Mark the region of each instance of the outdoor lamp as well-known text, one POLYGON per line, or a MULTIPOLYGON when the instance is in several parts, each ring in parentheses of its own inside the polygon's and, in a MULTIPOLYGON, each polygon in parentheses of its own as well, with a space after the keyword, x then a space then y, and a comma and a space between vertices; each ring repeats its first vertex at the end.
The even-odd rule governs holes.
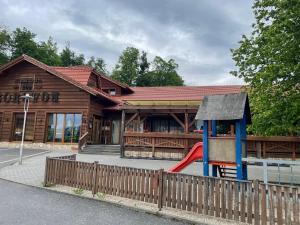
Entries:
POLYGON ((24 94, 26 95, 19 97, 22 99, 24 99, 24 119, 23 124, 22 137, 21 141, 20 150, 19 163, 21 166, 22 162, 23 149, 24 143, 25 132, 26 124, 27 114, 29 106, 29 101, 34 98, 28 93, 24 94))

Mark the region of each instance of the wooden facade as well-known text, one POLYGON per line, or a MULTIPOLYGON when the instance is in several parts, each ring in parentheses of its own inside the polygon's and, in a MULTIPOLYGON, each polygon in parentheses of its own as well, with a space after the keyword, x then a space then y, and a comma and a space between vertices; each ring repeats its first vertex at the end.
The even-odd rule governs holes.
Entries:
MULTIPOLYGON (((80 123, 80 136, 88 132, 90 137, 93 129, 92 125, 95 118, 104 116, 102 110, 105 106, 113 104, 107 100, 94 96, 84 90, 46 70, 25 60, 1 72, 0 79, 0 142, 10 142, 19 141, 15 136, 17 115, 23 116, 23 102, 20 97, 26 93, 30 93, 34 98, 30 102, 28 118, 32 118, 33 126, 30 131, 32 137, 27 141, 37 143, 51 143, 47 138, 47 130, 49 123, 49 115, 58 114, 63 118, 63 123, 67 123, 67 115, 79 115, 80 123), (25 89, 23 90, 21 86, 23 81, 29 82, 34 81, 30 85, 30 90, 25 89)), ((56 142, 59 144, 72 144, 72 140, 67 143, 64 143, 64 130, 61 131, 62 141, 56 142)), ((29 132, 27 127, 31 127, 28 119, 26 129, 27 136, 29 132)), ((74 119, 70 119, 70 123, 74 123, 74 119)), ((62 129, 67 125, 62 124, 62 129)), ((75 143, 77 147, 77 140, 75 143)))

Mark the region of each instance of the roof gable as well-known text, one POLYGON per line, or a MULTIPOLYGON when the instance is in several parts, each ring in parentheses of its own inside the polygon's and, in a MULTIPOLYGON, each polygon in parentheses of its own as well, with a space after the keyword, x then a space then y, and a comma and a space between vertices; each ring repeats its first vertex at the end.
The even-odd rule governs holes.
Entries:
POLYGON ((247 123, 250 124, 251 120, 249 102, 247 93, 243 92, 243 93, 228 94, 222 95, 217 95, 205 96, 203 101, 198 110, 196 117, 197 120, 231 120, 242 119, 246 112, 247 123))
POLYGON ((51 74, 52 74, 81 89, 87 92, 92 95, 100 97, 112 103, 117 104, 120 102, 118 101, 113 99, 105 93, 98 91, 76 80, 75 80, 71 77, 56 70, 55 67, 51 67, 31 57, 24 54, 23 55, 19 57, 0 67, 0 74, 1 74, 8 69, 24 61, 25 61, 34 65, 46 71, 51 74))

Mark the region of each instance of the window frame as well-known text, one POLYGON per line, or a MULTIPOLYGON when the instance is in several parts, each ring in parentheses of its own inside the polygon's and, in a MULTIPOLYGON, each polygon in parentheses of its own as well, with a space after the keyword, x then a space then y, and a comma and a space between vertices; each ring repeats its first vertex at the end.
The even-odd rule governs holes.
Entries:
POLYGON ((19 87, 19 91, 22 92, 33 92, 35 87, 35 77, 25 77, 21 79, 20 78, 19 87), (32 89, 30 90, 23 90, 22 85, 25 83, 21 81, 23 80, 28 80, 26 81, 31 80, 32 80, 32 89))
POLYGON ((81 120, 79 136, 80 137, 82 133, 83 114, 82 112, 52 112, 54 113, 49 112, 51 113, 46 113, 46 117, 45 136, 45 142, 47 143, 66 144, 76 144, 79 142, 73 142, 74 136, 74 130, 75 120, 76 114, 81 115, 81 120), (65 142, 65 136, 66 122, 67 114, 71 114, 72 116, 72 132, 70 140, 70 142, 65 142), (63 117, 62 136, 61 141, 59 142, 55 141, 56 137, 57 121, 57 115, 62 113, 63 117), (48 133, 49 121, 49 117, 52 113, 53 117, 54 126, 53 135, 52 141, 48 140, 48 133))

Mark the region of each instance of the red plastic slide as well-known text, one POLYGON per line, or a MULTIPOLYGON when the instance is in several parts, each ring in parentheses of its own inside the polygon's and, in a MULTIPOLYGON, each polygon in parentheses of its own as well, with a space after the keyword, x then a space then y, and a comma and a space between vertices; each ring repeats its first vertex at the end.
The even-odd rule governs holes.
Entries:
POLYGON ((202 159, 203 155, 203 151, 202 146, 203 148, 203 143, 201 142, 199 142, 195 144, 187 156, 181 161, 168 171, 171 172, 178 172, 182 170, 187 166, 193 162, 199 159, 202 159))

